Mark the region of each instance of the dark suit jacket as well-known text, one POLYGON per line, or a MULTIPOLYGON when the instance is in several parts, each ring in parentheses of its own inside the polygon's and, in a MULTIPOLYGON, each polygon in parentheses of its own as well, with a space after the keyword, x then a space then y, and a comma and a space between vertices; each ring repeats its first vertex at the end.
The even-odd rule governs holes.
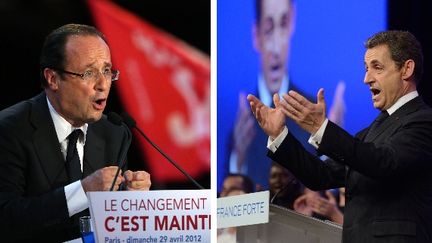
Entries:
POLYGON ((423 102, 421 98, 417 97, 404 105, 395 112, 382 123, 376 136, 364 142, 367 129, 357 134, 355 138, 334 124, 329 122, 318 150, 333 159, 323 163, 316 157, 304 151, 294 137, 289 134, 275 153, 267 153, 271 158, 279 162, 290 170, 308 187, 317 190, 346 186, 346 203, 344 215, 343 236, 343 242, 432 242, 432 110, 423 102), (289 157, 289 163, 286 162, 289 157))
MULTIPOLYGON (((0 112, 0 233, 2 240, 29 242, 30 238, 34 242, 59 242, 76 238, 80 236, 76 217, 69 218, 64 190, 64 186, 68 184, 68 179, 65 164, 52 120, 47 105, 45 92, 31 99, 21 102, 0 112)), ((87 176, 96 170, 103 167, 116 164, 122 141, 126 133, 120 126, 113 125, 104 117, 99 121, 89 125, 84 150, 84 169, 83 176, 87 176)))

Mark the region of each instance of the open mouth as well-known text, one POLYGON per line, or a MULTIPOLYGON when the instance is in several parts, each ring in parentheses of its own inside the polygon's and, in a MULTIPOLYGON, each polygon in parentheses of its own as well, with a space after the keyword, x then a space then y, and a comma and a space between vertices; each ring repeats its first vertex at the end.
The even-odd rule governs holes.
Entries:
POLYGON ((273 63, 273 64, 269 66, 269 76, 270 80, 277 81, 275 80, 280 81, 283 75, 283 69, 281 64, 279 63, 273 63))
POLYGON ((274 64, 276 65, 271 65, 271 71, 278 71, 280 68, 280 64, 274 64))
POLYGON ((97 99, 95 102, 100 105, 104 103, 106 99, 97 99))
POLYGON ((370 88, 370 90, 372 94, 373 97, 375 97, 380 94, 381 90, 374 88, 370 88))
POLYGON ((101 99, 97 99, 94 101, 94 105, 95 109, 99 110, 103 110, 105 108, 106 102, 107 99, 105 98, 99 98, 101 99))

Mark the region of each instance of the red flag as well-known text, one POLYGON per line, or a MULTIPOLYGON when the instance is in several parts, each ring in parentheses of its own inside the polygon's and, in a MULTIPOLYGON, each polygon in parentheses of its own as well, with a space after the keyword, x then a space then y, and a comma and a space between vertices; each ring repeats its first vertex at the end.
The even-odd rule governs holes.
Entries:
MULTIPOLYGON (((103 0, 90 0, 88 2, 97 26, 105 35, 110 46, 113 63, 120 71, 120 80, 115 82, 122 102, 127 112, 133 116, 141 129, 172 158, 192 176, 196 177, 209 172, 210 168, 210 63, 209 58, 176 38, 158 29, 127 11, 109 1, 103 0)), ((185 177, 171 165, 141 137, 135 136, 140 139, 140 146, 148 159, 152 180, 163 182, 186 179, 185 177)))

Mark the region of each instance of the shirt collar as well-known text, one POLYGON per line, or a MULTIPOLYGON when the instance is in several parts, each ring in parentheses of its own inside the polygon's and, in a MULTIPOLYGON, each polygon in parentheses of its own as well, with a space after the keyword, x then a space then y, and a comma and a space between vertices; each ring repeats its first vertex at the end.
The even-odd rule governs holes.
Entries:
POLYGON ((391 115, 398 109, 408 102, 415 98, 419 96, 418 92, 415 90, 401 97, 388 109, 387 110, 388 114, 391 115))
POLYGON ((78 129, 82 130, 83 134, 84 134, 82 142, 85 144, 88 125, 87 123, 80 127, 74 127, 57 112, 51 104, 48 98, 49 97, 46 97, 49 110, 51 116, 53 121, 57 136, 60 143, 66 140, 67 138, 73 130, 78 129))
MULTIPOLYGON (((261 73, 258 77, 258 94, 260 99, 266 106, 270 106, 272 104, 273 98, 273 94, 271 94, 267 87, 265 80, 262 74, 261 73)), ((287 76, 285 75, 282 80, 281 86, 278 93, 280 97, 284 94, 288 92, 289 84, 289 80, 287 76)))

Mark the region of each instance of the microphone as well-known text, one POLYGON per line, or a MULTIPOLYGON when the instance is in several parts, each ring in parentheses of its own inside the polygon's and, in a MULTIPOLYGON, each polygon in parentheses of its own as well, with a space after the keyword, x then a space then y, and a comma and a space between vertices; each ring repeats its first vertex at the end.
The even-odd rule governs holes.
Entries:
POLYGON ((127 136, 123 138, 122 145, 122 149, 119 155, 118 160, 119 165, 115 175, 114 179, 110 188, 110 191, 113 191, 115 184, 116 179, 117 179, 120 172, 121 168, 123 168, 126 162, 126 156, 132 140, 132 135, 130 129, 122 122, 122 118, 117 114, 113 112, 110 112, 107 117, 110 122, 118 126, 122 126, 126 129, 127 136))
POLYGON ((150 145, 154 148, 164 157, 175 167, 192 182, 200 189, 204 189, 205 188, 196 181, 183 169, 172 159, 164 152, 159 148, 159 146, 154 143, 136 124, 135 120, 129 115, 125 112, 122 112, 121 115, 122 118, 124 123, 130 128, 134 128, 138 131, 141 136, 145 138, 150 145))
POLYGON ((277 197, 280 193, 284 191, 292 185, 296 184, 296 180, 295 182, 296 178, 294 176, 284 187, 274 194, 270 201, 270 204, 273 204, 273 202, 277 197))
POLYGON ((270 204, 273 204, 273 202, 280 193, 288 188, 289 184, 285 185, 284 187, 274 194, 270 201, 270 204))

